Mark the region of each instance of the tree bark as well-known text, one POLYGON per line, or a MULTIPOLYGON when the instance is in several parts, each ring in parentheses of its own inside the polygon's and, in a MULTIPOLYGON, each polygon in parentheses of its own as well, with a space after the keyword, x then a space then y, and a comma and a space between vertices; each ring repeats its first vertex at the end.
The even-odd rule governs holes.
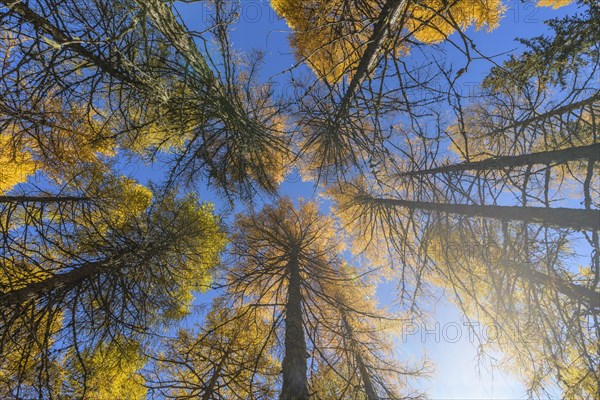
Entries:
POLYGON ((504 168, 510 168, 522 166, 531 166, 537 164, 542 164, 546 165, 555 164, 562 164, 571 161, 586 159, 592 162, 600 160, 600 143, 596 143, 591 145, 558 150, 541 152, 515 156, 502 156, 475 162, 467 162, 436 167, 428 169, 411 171, 404 172, 396 175, 397 177, 429 175, 430 174, 456 172, 465 171, 469 170, 480 171, 504 168))
POLYGON ((39 203, 59 203, 78 202, 83 202, 92 200, 90 197, 80 196, 37 196, 32 196, 24 195, 22 196, 0 196, 0 204, 6 203, 7 204, 39 203))
POLYGON ((306 356, 307 352, 303 325, 302 308, 301 281, 297 251, 292 253, 288 265, 288 272, 289 276, 285 322, 285 354, 282 363, 282 368, 283 382, 280 396, 280 400, 304 400, 308 399, 307 365, 306 356))
POLYGON ((55 290, 62 288, 71 289, 84 280, 108 270, 118 270, 132 264, 127 262, 127 257, 132 254, 136 255, 137 261, 142 266, 152 254, 157 254, 165 250, 158 245, 148 244, 147 248, 152 250, 150 251, 139 248, 133 247, 121 250, 118 254, 96 261, 92 261, 73 266, 68 272, 57 274, 38 282, 31 283, 21 288, 7 292, 0 292, 0 308, 20 304, 28 300, 41 297, 55 290))
POLYGON ((11 305, 15 305, 20 304, 34 298, 42 296, 61 287, 70 287, 83 280, 97 274, 107 267, 106 261, 100 262, 91 262, 75 268, 68 272, 54 275, 51 277, 39 282, 31 283, 24 287, 4 293, 0 293, 0 307, 7 307, 11 305))
POLYGON ((201 400, 210 400, 214 394, 216 385, 218 380, 221 376, 221 373, 225 364, 228 360, 229 356, 232 351, 232 344, 228 342, 225 352, 219 361, 218 365, 215 368, 208 384, 204 390, 204 393, 201 400))
POLYGON ((600 231, 600 210, 584 209, 554 208, 510 206, 475 205, 412 201, 408 200, 384 198, 378 198, 367 196, 360 196, 356 199, 363 204, 371 203, 383 206, 406 208, 412 210, 424 210, 475 217, 482 217, 505 221, 513 220, 562 228, 568 228, 580 231, 600 231))
POLYGON ((340 310, 342 317, 342 322, 347 335, 350 341, 351 345, 351 351, 354 356, 356 362, 359 370, 359 373, 365 389, 365 393, 367 397, 367 400, 380 400, 374 389, 371 378, 370 374, 358 349, 357 348, 352 328, 348 322, 344 312, 340 310))
POLYGON ((565 281, 558 277, 554 277, 539 271, 533 269, 526 264, 507 261, 503 263, 513 270, 518 275, 534 284, 537 284, 546 287, 555 287, 558 292, 574 300, 587 305, 592 308, 600 310, 600 293, 590 288, 565 281))
POLYGON ((343 115, 345 112, 358 87, 373 68, 380 48, 382 43, 389 35, 391 30, 397 22, 405 4, 405 0, 388 0, 383 7, 378 20, 374 27, 373 32, 367 43, 367 46, 354 73, 347 90, 342 99, 338 111, 338 115, 343 115))

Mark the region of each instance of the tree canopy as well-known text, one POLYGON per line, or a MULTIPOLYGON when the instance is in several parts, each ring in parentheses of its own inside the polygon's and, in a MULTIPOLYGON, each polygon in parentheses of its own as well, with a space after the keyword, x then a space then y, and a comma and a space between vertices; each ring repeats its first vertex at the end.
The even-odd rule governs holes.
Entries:
POLYGON ((0 398, 147 399, 401 399, 426 397, 419 379, 434 375, 426 358, 407 356, 399 339, 407 326, 436 318, 435 303, 447 299, 466 319, 497 327, 496 338, 478 338, 479 353, 497 359, 497 365, 521 381, 529 397, 560 396, 571 399, 600 398, 600 135, 600 5, 595 0, 538 0, 549 19, 515 42, 513 49, 489 42, 503 27, 511 4, 502 0, 317 0, 271 0, 268 5, 277 18, 269 35, 286 34, 285 62, 273 62, 273 55, 258 42, 238 47, 237 29, 250 29, 242 3, 219 0, 180 3, 157 0, 0 0, 0 398), (301 185, 309 186, 312 199, 295 199, 301 185), (392 299, 380 292, 391 284, 392 299), (189 7, 203 11, 195 20, 189 7))

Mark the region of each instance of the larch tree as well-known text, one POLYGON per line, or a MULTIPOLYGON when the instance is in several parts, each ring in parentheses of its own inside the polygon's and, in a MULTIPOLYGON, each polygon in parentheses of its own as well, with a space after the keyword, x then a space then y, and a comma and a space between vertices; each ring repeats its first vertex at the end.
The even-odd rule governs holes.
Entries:
POLYGON ((273 337, 274 345, 268 348, 269 352, 281 359, 281 387, 279 399, 301 399, 324 396, 318 376, 326 371, 338 377, 338 390, 351 398, 361 398, 369 392, 372 399, 376 392, 379 398, 400 398, 407 377, 420 375, 417 370, 398 365, 382 337, 386 323, 377 325, 377 321, 385 321, 391 326, 403 322, 381 313, 369 299, 358 299, 354 302, 353 290, 367 297, 374 289, 370 285, 363 293, 360 288, 364 281, 351 274, 341 258, 341 241, 336 235, 334 221, 320 214, 315 203, 303 203, 296 210, 288 199, 282 199, 272 206, 267 206, 260 212, 238 216, 231 242, 231 267, 225 275, 225 296, 235 305, 265 310, 271 328, 264 333, 264 344, 273 337), (367 337, 371 339, 359 345, 359 341, 367 337), (379 333, 376 326, 382 329, 379 333))
MULTIPOLYGON (((468 35, 467 28, 495 30, 508 6, 500 0, 335 0, 331 1, 271 0, 271 5, 292 30, 290 43, 299 64, 306 64, 314 74, 303 78, 296 65, 288 70, 298 91, 292 99, 279 98, 273 81, 261 82, 262 53, 236 54, 228 33, 240 17, 240 4, 217 0, 202 3, 214 12, 197 30, 187 28, 174 3, 158 0, 30 1, 0 0, 0 396, 10 398, 176 398, 387 399, 421 397, 408 390, 408 379, 424 374, 424 367, 398 364, 393 333, 427 306, 427 299, 441 287, 470 319, 494 325, 502 335, 481 346, 501 349, 507 356, 502 366, 519 372, 532 395, 539 395, 556 382, 568 398, 600 397, 599 355, 600 273, 600 162, 598 137, 600 9, 595 0, 578 0, 579 11, 547 22, 549 35, 520 41, 525 50, 491 69, 475 99, 460 94, 461 77, 475 60, 490 60, 468 35), (353 252, 364 252, 369 266, 350 267, 345 260, 344 238, 334 218, 321 215, 317 203, 302 203, 296 208, 289 199, 238 215, 232 232, 229 261, 217 269, 227 239, 213 207, 192 195, 182 196, 177 188, 204 180, 232 203, 237 199, 251 203, 259 192, 274 195, 291 166, 299 166, 302 175, 328 187, 342 225, 353 239, 353 252), (176 337, 151 350, 157 336, 188 314, 195 292, 207 290, 216 273, 220 292, 198 329, 179 329, 176 337), (126 158, 149 162, 166 161, 165 184, 146 187, 119 171, 126 158), (391 277, 398 280, 404 313, 382 311, 375 298, 376 283, 391 277), (460 55, 458 61, 439 56, 450 47, 460 55)), ((558 8, 573 0, 538 0, 537 5, 558 8)))
POLYGON ((79 364, 81 372, 62 382, 65 395, 83 397, 101 388, 89 386, 101 384, 102 378, 93 378, 101 363, 106 371, 117 374, 120 361, 113 358, 120 354, 127 359, 134 357, 140 344, 147 343, 162 326, 185 315, 192 299, 192 291, 206 290, 224 244, 224 235, 210 205, 201 205, 193 196, 177 200, 173 194, 152 199, 150 191, 126 180, 111 188, 119 194, 106 191, 104 196, 80 202, 43 200, 43 207, 34 201, 7 204, 3 211, 9 219, 2 229, 2 281, 0 298, 3 325, 0 349, 4 356, 1 368, 7 374, 2 391, 7 396, 48 396, 60 386, 48 376, 49 367, 71 371, 79 364))

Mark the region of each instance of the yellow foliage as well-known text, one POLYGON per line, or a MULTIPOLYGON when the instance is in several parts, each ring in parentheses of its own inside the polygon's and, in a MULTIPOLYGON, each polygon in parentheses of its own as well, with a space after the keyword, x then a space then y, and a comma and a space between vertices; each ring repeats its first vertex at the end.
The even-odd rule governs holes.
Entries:
POLYGON ((115 156, 114 141, 106 138, 108 134, 107 129, 97 114, 83 106, 62 107, 59 103, 50 99, 44 102, 39 109, 32 110, 33 119, 38 118, 46 122, 32 124, 28 121, 12 120, 0 135, 0 193, 9 191, 15 184, 23 182, 31 175, 38 171, 54 181, 61 183, 68 182, 95 163, 103 163, 102 158, 115 156))
MULTIPOLYGON (((86 398, 93 400, 110 400, 114 399, 133 400, 140 400, 145 398, 147 390, 143 385, 145 380, 137 372, 146 362, 140 354, 140 349, 137 343, 122 339, 118 339, 113 342, 101 345, 94 351, 84 354, 86 378, 85 382, 86 388, 86 398)), ((75 388, 75 394, 79 393, 78 386, 82 383, 72 379, 71 385, 75 388)), ((74 361, 74 372, 81 368, 78 361, 74 361)))
MULTIPOLYGON (((293 0, 271 0, 271 4, 275 11, 286 20, 289 27, 293 29, 292 46, 301 60, 307 60, 309 65, 319 77, 323 77, 330 83, 336 82, 356 68, 373 33, 373 28, 381 13, 381 3, 373 0, 363 1, 360 7, 350 5, 346 0, 315 1, 293 0)), ((441 0, 428 0, 424 2, 409 2, 405 27, 392 27, 397 30, 405 28, 418 40, 425 43, 438 43, 444 40, 457 29, 463 30, 473 25, 478 29, 488 26, 488 31, 496 28, 505 9, 500 0, 458 0, 449 5, 441 0)), ((392 43, 394 35, 392 33, 382 46, 385 50, 393 52, 397 56, 407 53, 408 47, 392 43)))
POLYGON ((275 11, 285 19, 287 23, 295 32, 290 42, 300 59, 307 59, 310 66, 318 76, 323 77, 330 82, 336 82, 359 62, 368 40, 372 32, 372 20, 377 17, 379 10, 378 2, 372 0, 366 1, 366 7, 359 9, 352 7, 347 7, 347 2, 343 0, 323 1, 281 0, 272 0, 271 4, 275 11), (363 10, 369 10, 370 15, 364 15, 363 10))
POLYGON ((444 40, 457 29, 464 30, 473 24, 478 30, 486 26, 491 30, 497 27, 505 9, 500 0, 457 0, 450 4, 441 0, 427 0, 427 2, 410 2, 410 17, 407 22, 407 28, 412 31, 415 38, 424 43, 438 43, 444 40))
POLYGON ((275 380, 281 368, 280 364, 268 350, 274 345, 275 337, 269 334, 271 327, 268 313, 263 310, 249 307, 229 308, 230 304, 224 303, 218 299, 213 303, 213 308, 208 314, 201 332, 196 335, 187 330, 180 330, 175 338, 167 342, 167 350, 161 361, 157 363, 155 371, 157 380, 172 383, 165 391, 169 398, 191 398, 195 394, 208 392, 216 398, 275 398, 275 380))
POLYGON ((111 135, 106 124, 102 122, 103 117, 86 105, 72 104, 67 108, 50 98, 43 106, 43 113, 52 119, 50 131, 38 134, 32 134, 28 144, 36 158, 41 161, 40 169, 56 179, 64 179, 66 174, 77 174, 82 165, 96 162, 102 157, 110 157, 115 156, 114 141, 107 138, 111 135))
POLYGON ((188 314, 193 300, 193 291, 201 292, 206 291, 213 277, 212 274, 213 268, 220 260, 221 253, 227 242, 226 234, 221 230, 219 219, 214 213, 214 206, 209 203, 198 204, 196 199, 192 196, 188 196, 179 204, 178 217, 183 223, 193 225, 185 230, 197 233, 188 235, 186 239, 181 239, 179 256, 185 258, 185 264, 180 267, 177 272, 177 286, 171 295, 178 300, 175 306, 165 310, 163 314, 167 319, 175 319, 180 318, 188 314))
MULTIPOLYGON (((7 338, 3 343, 2 353, 0 359, 0 398, 14 398, 14 390, 17 384, 30 389, 38 386, 38 378, 41 373, 39 361, 47 350, 46 346, 53 346, 55 334, 60 330, 63 322, 63 312, 39 315, 37 323, 34 328, 29 317, 37 311, 35 305, 29 304, 20 309, 20 314, 12 320, 10 325, 3 326, 3 333, 7 338), (44 339, 48 334, 48 342, 44 339)), ((64 378, 65 370, 60 363, 52 361, 44 366, 43 374, 47 374, 46 377, 50 390, 59 391, 60 383, 64 378)), ((20 398, 38 398, 39 394, 35 394, 23 390, 20 398)), ((0 293, 3 288, 0 284, 0 293)))
POLYGON ((139 154, 142 154, 160 149, 167 150, 180 148, 191 137, 196 124, 192 121, 173 120, 174 118, 158 108, 151 108, 147 110, 141 110, 132 105, 128 111, 126 126, 122 127, 123 133, 120 138, 120 143, 123 147, 131 150, 139 154))
POLYGON ((28 177, 34 173, 36 169, 36 165, 32 158, 30 153, 21 149, 14 149, 10 142, 9 136, 4 134, 0 134, 0 194, 10 191, 15 185, 26 181, 28 177))
POLYGON ((538 0, 537 6, 540 7, 551 7, 554 9, 556 9, 570 4, 574 1, 572 0, 538 0))
MULTIPOLYGON (((221 163, 229 179, 235 182, 242 182, 249 177, 264 187, 276 188, 283 181, 292 158, 289 146, 289 135, 286 131, 286 119, 273 105, 270 94, 271 85, 254 85, 249 97, 239 92, 239 100, 252 118, 250 126, 235 126, 236 122, 229 130, 241 132, 232 136, 227 135, 213 138, 210 151, 218 154, 215 150, 221 148, 227 148, 229 155, 218 161, 219 154, 212 160, 221 163)), ((239 79, 239 85, 251 85, 250 77, 245 73, 241 73, 239 79)))
POLYGON ((134 218, 140 215, 150 206, 153 195, 151 190, 130 178, 122 176, 111 183, 107 190, 112 202, 110 209, 110 215, 107 216, 113 225, 120 226, 129 218, 134 218))

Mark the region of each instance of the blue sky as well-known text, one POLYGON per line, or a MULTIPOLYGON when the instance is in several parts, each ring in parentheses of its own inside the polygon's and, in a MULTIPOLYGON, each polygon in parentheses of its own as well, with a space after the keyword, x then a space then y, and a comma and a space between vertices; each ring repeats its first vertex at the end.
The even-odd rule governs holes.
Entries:
MULTIPOLYGON (((414 387, 426 391, 432 399, 514 399, 527 398, 524 388, 514 376, 478 363, 476 342, 472 339, 461 315, 455 307, 441 300, 432 310, 434 316, 429 324, 407 332, 405 339, 398 343, 397 351, 401 359, 420 359, 424 354, 437 366, 430 379, 414 382, 414 387)), ((279 19, 266 1, 242 0, 240 20, 231 33, 233 47, 240 52, 258 49, 265 51, 266 58, 262 73, 266 77, 273 76, 296 64, 288 42, 289 30, 283 21, 279 19)), ((499 28, 492 32, 469 30, 469 34, 477 44, 478 49, 487 55, 501 55, 496 59, 496 63, 507 57, 510 52, 519 50, 519 45, 513 38, 520 37, 531 37, 544 32, 543 20, 563 15, 572 7, 555 10, 535 7, 532 3, 523 3, 518 0, 505 2, 507 10, 499 28)), ((293 173, 281 186, 281 194, 296 200, 300 198, 309 199, 318 196, 312 183, 302 182, 297 173, 293 173)), ((189 4, 178 3, 177 7, 189 29, 196 30, 205 25, 210 13, 201 2, 189 4)), ((466 74, 461 79, 465 88, 474 87, 491 67, 490 62, 473 62, 466 74)), ((139 165, 128 167, 141 181, 158 180, 160 165, 149 167, 139 165)), ((229 213, 228 206, 212 191, 199 188, 203 199, 214 202, 218 211, 229 213)), ((394 300, 393 283, 381 287, 378 292, 380 302, 385 305, 394 300)), ((207 303, 215 295, 211 293, 199 296, 198 302, 207 303)), ((448 49, 447 56, 451 62, 453 57, 460 61, 455 51, 448 49)), ((327 210, 328 204, 323 202, 323 211, 327 210)), ((284 82, 286 78, 282 76, 279 81, 284 82)))

